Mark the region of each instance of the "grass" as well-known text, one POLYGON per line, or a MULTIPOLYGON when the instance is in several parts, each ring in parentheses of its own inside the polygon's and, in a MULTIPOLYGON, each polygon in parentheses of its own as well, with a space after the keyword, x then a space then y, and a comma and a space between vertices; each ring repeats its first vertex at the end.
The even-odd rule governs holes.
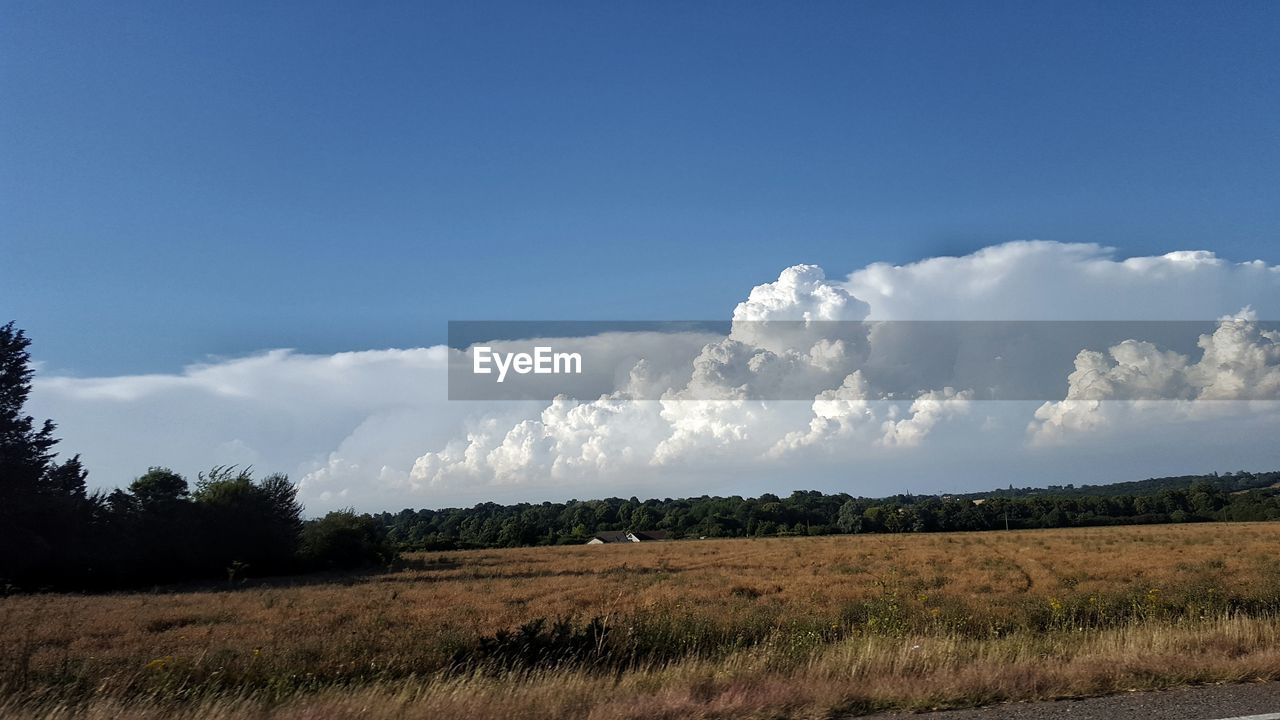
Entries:
POLYGON ((414 554, 396 571, 348 577, 95 596, 43 595, 0 598, 0 717, 490 718, 825 717, 890 708, 917 709, 1096 694, 1194 683, 1280 679, 1280 523, 1158 526, 971 534, 779 538, 414 554))

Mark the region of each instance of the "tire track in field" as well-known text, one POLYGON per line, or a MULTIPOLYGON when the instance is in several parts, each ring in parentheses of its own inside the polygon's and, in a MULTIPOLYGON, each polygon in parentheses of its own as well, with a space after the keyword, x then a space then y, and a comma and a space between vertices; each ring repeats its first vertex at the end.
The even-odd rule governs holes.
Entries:
POLYGON ((1026 594, 1038 587, 1042 588, 1051 587, 1058 584, 1058 576, 1031 554, 1032 548, 1028 547, 1021 547, 1013 551, 1007 551, 1001 552, 1001 556, 1008 560, 1023 580, 1024 587, 1017 592, 1026 594))
POLYGON ((1017 574, 1021 579, 1023 587, 1014 589, 1018 594, 1028 594, 1036 585, 1036 580, 1032 573, 1028 570, 1026 560, 1021 554, 1029 548, 1022 548, 1012 549, 1005 547, 1003 543, 985 541, 984 543, 994 557, 998 557, 1006 562, 1017 574))
POLYGON ((1033 587, 1037 586, 1042 589, 1052 588, 1061 584, 1060 575, 1045 565, 1043 561, 1034 556, 1031 548, 1025 547, 1020 549, 1021 560, 1019 564, 1021 570, 1028 578, 1028 591, 1033 587))

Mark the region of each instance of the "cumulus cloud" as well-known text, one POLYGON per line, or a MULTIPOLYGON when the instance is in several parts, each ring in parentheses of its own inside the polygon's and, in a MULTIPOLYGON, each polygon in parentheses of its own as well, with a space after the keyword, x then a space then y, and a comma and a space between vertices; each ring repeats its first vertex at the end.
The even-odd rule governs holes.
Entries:
POLYGON ((967 413, 972 392, 968 390, 958 392, 952 388, 948 387, 941 390, 932 390, 922 394, 912 402, 908 416, 904 419, 886 421, 884 425, 884 435, 880 442, 887 445, 909 447, 918 446, 934 426, 949 417, 967 413))
POLYGON ((476 483, 506 484, 535 482, 558 483, 587 475, 595 476, 622 471, 650 455, 666 429, 651 401, 635 401, 620 393, 614 393, 590 402, 581 402, 565 397, 558 397, 535 418, 524 419, 512 424, 491 417, 483 419, 462 438, 451 442, 439 451, 427 453, 416 459, 410 473, 410 485, 415 489, 453 487, 476 483))
POLYGON ((789 432, 769 449, 767 456, 776 458, 794 454, 798 451, 815 449, 829 451, 857 442, 885 447, 918 447, 935 426, 950 417, 967 413, 972 396, 971 390, 957 391, 951 387, 923 392, 913 400, 904 414, 898 403, 874 397, 861 371, 855 371, 846 377, 840 387, 822 391, 812 403, 812 417, 806 430, 789 432))
POLYGON ((1260 261, 1229 262, 1208 251, 1177 251, 1158 256, 1120 258, 1114 249, 1092 244, 1071 244, 1047 241, 1019 241, 988 247, 965 256, 931 258, 900 266, 876 263, 851 273, 842 287, 869 305, 871 320, 1210 320, 1251 304, 1264 319, 1280 318, 1280 267, 1260 261))
POLYGON ((772 447, 768 454, 773 457, 779 457, 798 450, 815 446, 830 447, 831 440, 851 438, 860 434, 865 435, 868 428, 873 427, 876 422, 876 414, 872 407, 869 388, 861 371, 855 371, 847 376, 839 387, 821 391, 812 404, 812 417, 806 430, 789 432, 772 447))
POLYGON ((734 308, 731 339, 778 354, 798 348, 808 348, 820 341, 836 341, 843 338, 831 336, 831 330, 848 321, 857 321, 867 318, 868 305, 834 283, 828 282, 822 269, 814 265, 796 265, 783 270, 776 281, 761 284, 751 290, 746 300, 734 308))
POLYGON ((538 498, 831 486, 857 467, 861 485, 834 485, 857 493, 899 490, 903 473, 955 483, 957 462, 979 469, 972 486, 989 484, 992 474, 1036 471, 1045 481, 1070 477, 1071 465, 1054 455, 1054 439, 1084 438, 1114 471, 1152 472, 1201 443, 1202 470, 1259 457, 1257 445, 1224 429, 1271 427, 1264 416, 1224 418, 1222 407, 1280 397, 1278 339, 1257 320, 1280 317, 1280 267, 1258 262, 1229 262, 1203 250, 1128 259, 1097 245, 1015 241, 960 257, 932 258, 901 266, 874 264, 834 281, 813 265, 796 265, 751 290, 734 310, 729 333, 636 333, 575 339, 606 360, 600 372, 570 379, 553 402, 459 402, 446 400, 446 369, 460 352, 441 347, 310 356, 283 350, 193 365, 180 373, 101 378, 40 377, 32 410, 59 419, 67 450, 83 452, 97 486, 123 485, 151 464, 165 464, 189 473, 219 462, 249 463, 294 474, 312 512, 349 505, 370 509, 538 498), (1198 356, 1149 337, 1122 337, 1101 346, 1064 332, 1052 342, 1000 337, 1009 352, 992 358, 990 339, 1008 330, 997 326, 948 334, 893 320, 1204 320, 1232 315, 1198 340, 1198 356), (1043 403, 981 403, 1020 382, 1033 394, 1053 387, 1061 399, 1043 403), (1213 430, 1139 432, 1176 419, 1197 422, 1213 417, 1213 430), (1013 378, 1006 365, 1018 359, 1045 377, 1013 378), (1165 410, 1143 414, 1154 396, 1165 410))
MULTIPOLYGON (((660 467, 763 454, 785 430, 779 405, 764 398, 811 396, 843 378, 856 360, 855 345, 865 344, 866 330, 853 324, 849 337, 830 337, 833 323, 864 318, 867 306, 826 280, 820 267, 802 264, 783 270, 776 281, 757 286, 735 310, 729 336, 705 342, 695 356, 686 360, 684 375, 666 368, 660 376, 684 381, 667 384, 657 402, 646 401, 653 377, 652 352, 636 361, 622 386, 586 403, 560 396, 539 415, 505 427, 490 424, 416 460, 411 477, 426 488, 455 484, 560 483, 660 467)), ((663 360, 686 357, 680 353, 660 352, 663 360)), ((631 348, 636 344, 628 338, 613 345, 631 348)))
POLYGON ((1200 358, 1195 362, 1187 355, 1160 348, 1150 342, 1129 339, 1109 348, 1107 353, 1084 349, 1075 358, 1075 369, 1068 377, 1068 388, 1065 400, 1042 404, 1028 430, 1037 442, 1060 441, 1075 433, 1094 431, 1110 426, 1121 412, 1133 423, 1139 414, 1144 425, 1204 417, 1220 417, 1224 411, 1243 409, 1239 404, 1220 404, 1207 401, 1280 401, 1280 332, 1260 328, 1252 309, 1222 319, 1213 332, 1199 336, 1200 358), (1134 401, 1125 406, 1109 407, 1117 401, 1134 401))

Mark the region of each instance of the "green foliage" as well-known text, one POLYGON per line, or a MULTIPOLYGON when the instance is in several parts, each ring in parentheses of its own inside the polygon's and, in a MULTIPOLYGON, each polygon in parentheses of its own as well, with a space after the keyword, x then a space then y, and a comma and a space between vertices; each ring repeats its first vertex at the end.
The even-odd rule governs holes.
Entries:
POLYGON ((194 493, 189 490, 187 480, 171 469, 154 467, 130 484, 128 491, 116 490, 102 498, 89 525, 97 539, 96 548, 80 558, 80 567, 72 568, 57 583, 67 587, 106 588, 197 579, 228 578, 236 579, 297 571, 312 565, 300 556, 302 506, 297 502, 295 486, 284 475, 270 475, 255 481, 250 470, 221 465, 199 475, 194 493))
POLYGON ((145 474, 134 480, 129 487, 129 492, 142 508, 165 508, 187 499, 190 495, 187 480, 177 473, 167 468, 152 466, 145 474))
POLYGON ((282 474, 269 475, 255 482, 249 469, 238 470, 233 466, 220 466, 199 475, 192 498, 201 511, 206 529, 217 535, 217 549, 211 549, 206 562, 224 569, 235 561, 251 573, 270 574, 285 572, 296 567, 302 508, 296 498, 296 487, 282 474))
POLYGON ((307 522, 302 529, 300 553, 304 563, 311 569, 349 569, 385 565, 394 558, 395 554, 379 524, 368 515, 359 515, 350 509, 329 513, 321 518, 307 522))
POLYGON ((199 475, 192 493, 185 478, 169 469, 153 468, 130 484, 128 491, 116 490, 103 498, 92 524, 99 538, 98 550, 82 558, 82 566, 61 579, 60 584, 70 587, 107 588, 185 580, 222 578, 232 582, 268 575, 312 570, 343 569, 391 563, 397 555, 386 540, 385 529, 370 516, 344 510, 304 524, 294 485, 281 473, 255 479, 250 470, 221 465, 199 475))
POLYGON ((487 502, 468 509, 410 510, 375 515, 393 543, 401 549, 443 549, 576 543, 599 531, 667 529, 676 537, 755 537, 773 535, 817 535, 835 533, 888 533, 970 531, 1182 522, 1280 519, 1280 493, 1270 486, 1280 483, 1280 473, 1237 473, 1149 480, 1125 485, 1147 491, 1149 495, 1083 494, 1075 487, 1058 494, 1055 489, 1019 490, 961 496, 900 495, 883 498, 863 498, 841 493, 827 494, 815 491, 797 491, 783 499, 769 493, 756 498, 703 496, 698 498, 651 500, 612 498, 562 503, 520 504, 505 506, 487 502))
POLYGON ((1063 486, 1009 488, 1002 490, 964 494, 956 497, 968 500, 999 497, 1008 498, 1024 498, 1033 496, 1065 498, 1070 497, 1153 497, 1165 492, 1212 489, 1225 493, 1264 488, 1280 481, 1280 473, 1254 473, 1240 471, 1234 473, 1180 476, 1157 478, 1100 485, 1080 485, 1070 484, 1063 486))

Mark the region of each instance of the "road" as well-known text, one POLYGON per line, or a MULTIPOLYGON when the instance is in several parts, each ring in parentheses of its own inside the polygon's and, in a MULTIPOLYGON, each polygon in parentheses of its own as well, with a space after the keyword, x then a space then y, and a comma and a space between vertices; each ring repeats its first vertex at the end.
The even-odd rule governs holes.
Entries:
POLYGON ((1080 700, 1008 704, 976 709, 916 714, 887 714, 864 716, 861 720, 1280 720, 1280 682, 1255 684, 1206 686, 1156 692, 1129 693, 1121 695, 1080 700))

